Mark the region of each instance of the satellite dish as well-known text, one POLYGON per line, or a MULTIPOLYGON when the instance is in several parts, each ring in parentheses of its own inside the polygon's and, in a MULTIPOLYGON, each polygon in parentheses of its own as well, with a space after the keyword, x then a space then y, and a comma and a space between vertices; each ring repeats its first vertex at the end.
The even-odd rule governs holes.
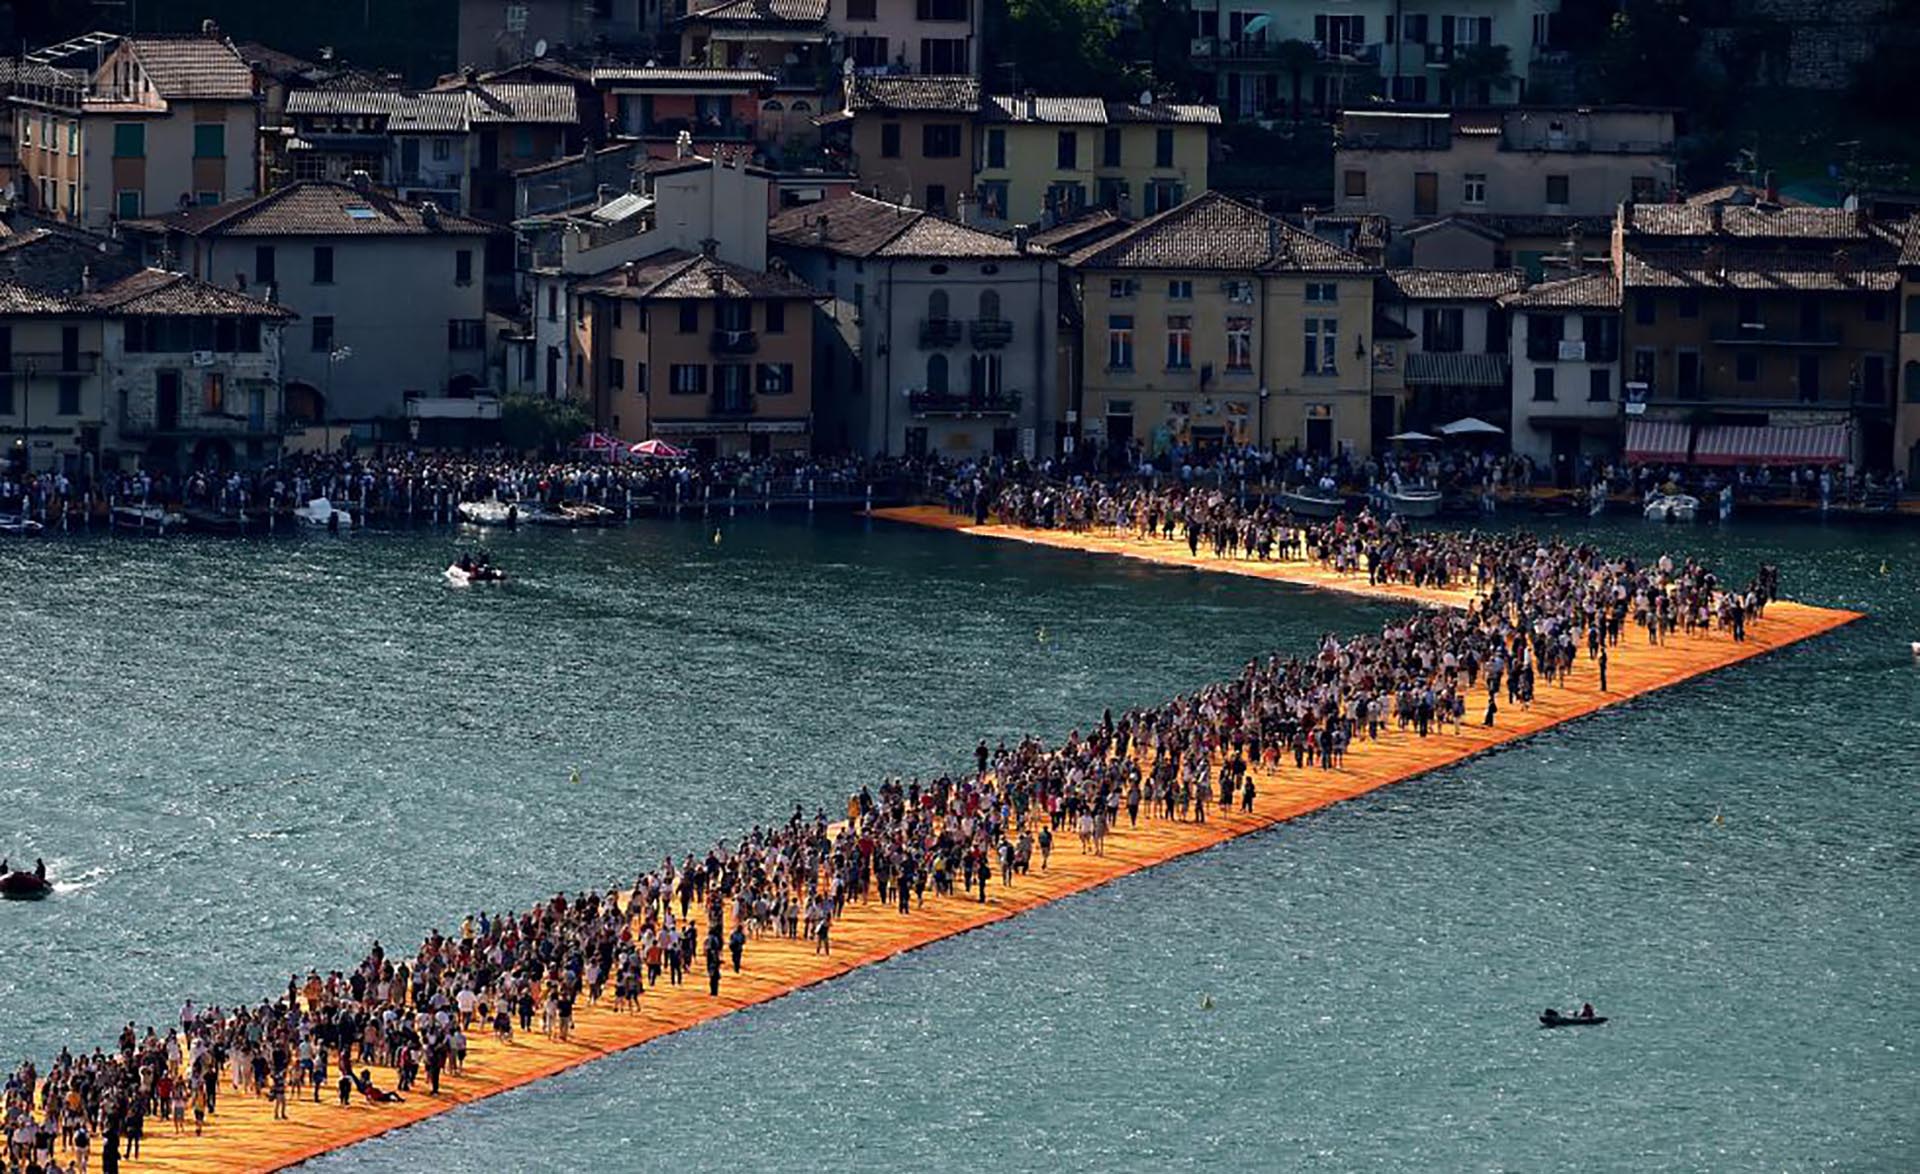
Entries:
POLYGON ((544 58, 548 51, 548 42, 544 39, 538 39, 533 48, 533 57, 536 59, 544 58))

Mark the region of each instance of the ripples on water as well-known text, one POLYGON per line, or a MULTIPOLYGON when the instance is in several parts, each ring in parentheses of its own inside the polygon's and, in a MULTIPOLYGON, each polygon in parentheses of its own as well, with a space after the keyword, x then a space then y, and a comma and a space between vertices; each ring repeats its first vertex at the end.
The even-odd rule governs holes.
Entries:
MULTIPOLYGON (((1920 675, 1903 649, 1920 634, 1920 544, 1910 532, 1740 524, 1672 532, 1612 525, 1600 540, 1647 554, 1678 540, 1737 575, 1779 560, 1792 595, 1874 613, 1843 633, 1557 730, 1543 737, 473 1107, 320 1163, 335 1168, 1069 1168, 1910 1168, 1920 1084, 1913 1059, 1920 675), (1589 999, 1617 1020, 1598 1032, 1533 1030, 1537 1009, 1589 999)), ((1248 656, 1378 624, 1390 609, 1249 582, 826 518, 727 521, 721 546, 701 524, 493 538, 517 580, 504 590, 448 591, 437 578, 456 540, 429 532, 276 544, 92 539, 0 545, 0 581, 11 604, 0 691, 1 852, 46 856, 61 888, 47 903, 0 906, 0 1050, 19 1054, 107 1038, 128 1014, 163 1020, 182 999, 258 998, 295 967, 345 965, 374 934, 402 947, 472 907, 521 907, 551 890, 628 879, 638 866, 883 776, 961 765, 976 737, 1050 736, 1229 673, 1248 656)))

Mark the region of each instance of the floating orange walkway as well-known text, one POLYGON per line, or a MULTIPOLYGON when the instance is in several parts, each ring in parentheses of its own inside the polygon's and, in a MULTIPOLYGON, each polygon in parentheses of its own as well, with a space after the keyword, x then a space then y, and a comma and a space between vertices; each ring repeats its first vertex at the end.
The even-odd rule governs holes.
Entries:
MULTIPOLYGON (((580 1005, 571 1041, 522 1034, 504 1046, 482 1031, 473 1034, 465 1074, 443 1076, 441 1095, 428 1096, 423 1080, 401 1105, 339 1107, 329 1092, 320 1104, 294 1099, 288 1120, 274 1121, 269 1102, 224 1088, 204 1137, 173 1136, 171 1124, 149 1121, 139 1171, 222 1172, 281 1168, 807 986, 898 954, 1440 767, 1616 703, 1785 646, 1853 621, 1859 614, 1779 601, 1739 644, 1720 633, 1680 636, 1659 647, 1624 638, 1610 664, 1610 692, 1601 694, 1593 668, 1582 659, 1569 686, 1544 685, 1530 710, 1504 707, 1492 729, 1472 725, 1427 739, 1391 730, 1378 742, 1356 742, 1337 771, 1285 769, 1260 775, 1253 813, 1214 809, 1207 824, 1142 819, 1138 827, 1115 829, 1102 856, 1083 855, 1073 834, 1058 836, 1049 871, 1022 876, 1011 888, 992 882, 988 902, 932 895, 909 917, 879 903, 850 905, 834 926, 832 956, 817 956, 809 942, 770 937, 749 942, 742 975, 725 975, 719 997, 708 997, 704 973, 696 970, 680 988, 663 983, 647 991, 638 1014, 580 1005)), ((1368 587, 1303 564, 1244 564, 1189 556, 1183 545, 1133 543, 1092 536, 971 526, 937 509, 881 511, 883 517, 1077 549, 1099 551, 1391 598, 1458 604, 1464 593, 1368 587)), ((375 1083, 391 1089, 392 1071, 375 1069, 375 1083)))

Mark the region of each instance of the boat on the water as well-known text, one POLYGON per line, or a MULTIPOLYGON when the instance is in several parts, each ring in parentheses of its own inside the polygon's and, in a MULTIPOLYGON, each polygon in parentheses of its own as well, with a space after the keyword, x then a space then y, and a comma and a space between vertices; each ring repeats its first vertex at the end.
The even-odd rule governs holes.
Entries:
POLYGON ((21 535, 28 535, 40 532, 44 528, 42 523, 22 515, 10 514, 0 514, 0 534, 21 535))
POLYGON ((323 528, 334 532, 350 530, 354 524, 352 514, 347 510, 336 507, 325 497, 311 499, 306 505, 294 508, 293 513, 296 520, 304 526, 323 528))
POLYGON ((1346 503, 1344 497, 1336 492, 1324 491, 1313 487, 1283 491, 1280 495, 1281 504, 1294 513, 1307 516, 1329 518, 1339 516, 1344 510, 1346 503))
POLYGON ((1607 1016, 1589 1015, 1565 1016, 1550 1007, 1539 1016, 1539 1022, 1543 1028, 1555 1028, 1575 1026, 1591 1026, 1604 1024, 1609 1021, 1607 1016))
POLYGON ((616 525, 622 518, 616 510, 598 504, 586 502, 563 502, 558 506, 558 511, 572 520, 574 525, 588 527, 616 525))
POLYGON ((10 870, 0 876, 0 898, 12 900, 30 900, 42 898, 51 893, 53 887, 41 871, 10 870))
POLYGON ((163 534, 172 529, 179 529, 185 525, 186 519, 183 515, 155 505, 117 505, 112 507, 109 516, 110 525, 116 528, 140 531, 153 531, 163 534))
POLYGON ((463 521, 477 526, 498 526, 511 527, 516 525, 520 519, 520 511, 516 505, 490 500, 462 502, 458 505, 457 512, 463 521))
POLYGON ((1407 487, 1396 490, 1389 489, 1384 494, 1388 510, 1397 515, 1414 518, 1431 518, 1439 515, 1444 501, 1444 495, 1440 489, 1421 487, 1407 487))
POLYGON ((1644 506, 1644 516, 1649 520, 1665 522, 1692 522, 1697 515, 1699 500, 1690 494, 1651 494, 1644 506))
POLYGON ((458 562, 448 565, 443 575, 451 586, 468 586, 477 584, 502 583, 507 577, 505 572, 499 568, 484 564, 464 567, 458 562))

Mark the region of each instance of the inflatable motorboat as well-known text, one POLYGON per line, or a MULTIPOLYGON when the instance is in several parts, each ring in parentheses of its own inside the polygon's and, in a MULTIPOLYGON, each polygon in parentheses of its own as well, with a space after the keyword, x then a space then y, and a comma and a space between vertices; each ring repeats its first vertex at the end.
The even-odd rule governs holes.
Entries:
POLYGON ((1695 520, 1699 506, 1699 500, 1689 494, 1652 494, 1643 506, 1644 516, 1649 520, 1667 522, 1691 522, 1695 520))
POLYGON ((486 565, 463 567, 457 562, 446 567, 444 575, 449 584, 456 586, 504 582, 507 577, 505 572, 497 567, 486 565))
POLYGON ((1549 1008, 1538 1017, 1542 1028, 1555 1028, 1575 1026, 1588 1026, 1605 1024, 1609 1018, 1605 1016, 1594 1015, 1566 1016, 1561 1014, 1556 1010, 1549 1008))
POLYGON ((291 513, 304 526, 324 529, 334 532, 352 530, 353 518, 350 511, 337 508, 325 497, 311 499, 305 506, 296 507, 291 513))
POLYGON ((30 900, 43 898, 51 893, 52 885, 43 875, 36 871, 11 870, 0 876, 0 898, 12 900, 30 900))

